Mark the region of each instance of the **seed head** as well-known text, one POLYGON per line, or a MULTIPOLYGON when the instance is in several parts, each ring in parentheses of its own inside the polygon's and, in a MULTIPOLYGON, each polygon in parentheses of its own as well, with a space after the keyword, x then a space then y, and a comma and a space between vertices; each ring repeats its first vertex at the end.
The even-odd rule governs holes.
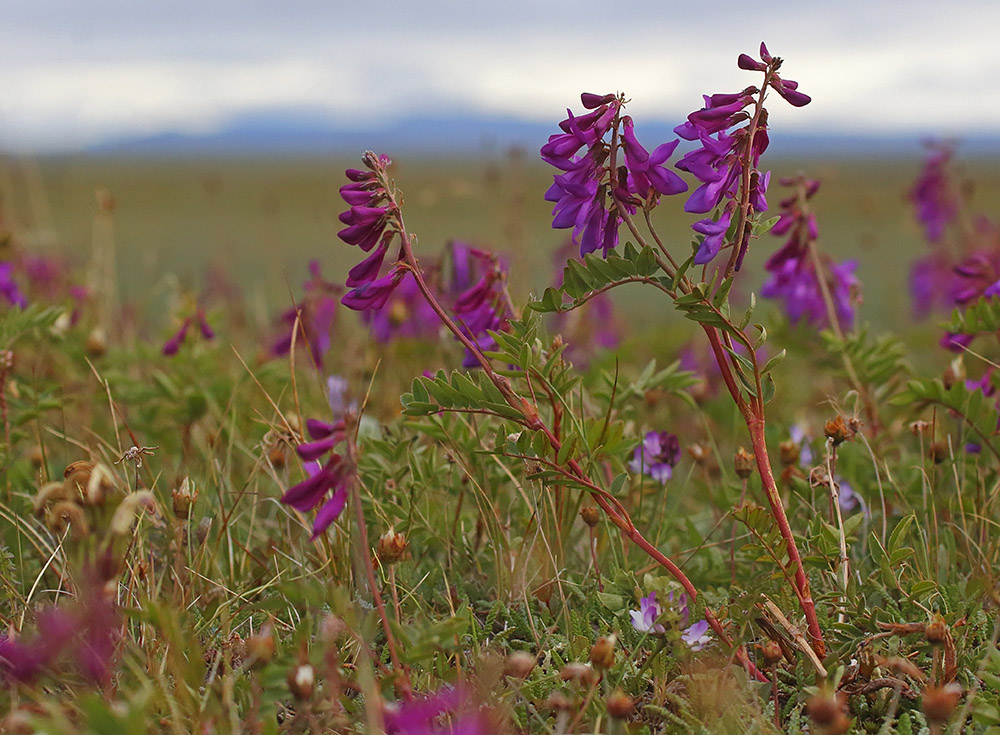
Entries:
POLYGON ((961 688, 958 684, 952 683, 942 687, 928 686, 924 691, 922 707, 925 714, 930 722, 939 723, 947 722, 959 702, 962 693, 961 688))
POLYGON ((405 556, 408 545, 408 542, 403 534, 395 532, 391 527, 387 532, 380 537, 377 542, 376 551, 380 561, 384 564, 393 564, 399 561, 405 556))
POLYGON ((313 667, 307 663, 302 663, 293 667, 289 672, 287 678, 287 684, 290 692, 298 701, 305 701, 309 699, 313 693, 315 682, 315 673, 313 667))

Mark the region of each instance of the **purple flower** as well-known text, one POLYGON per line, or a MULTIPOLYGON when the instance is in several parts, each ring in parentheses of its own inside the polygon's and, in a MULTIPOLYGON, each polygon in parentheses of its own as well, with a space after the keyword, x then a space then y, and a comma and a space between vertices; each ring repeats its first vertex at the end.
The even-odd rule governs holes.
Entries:
POLYGON ((315 366, 322 367, 324 358, 331 345, 331 332, 336 317, 337 297, 342 291, 341 287, 323 279, 318 261, 312 260, 309 264, 310 279, 303 284, 305 293, 303 300, 280 316, 279 321, 285 328, 284 333, 273 343, 270 351, 273 356, 288 355, 293 342, 293 331, 298 323, 298 334, 294 335, 299 343, 305 343, 308 347, 315 366))
POLYGON ((182 323, 180 329, 165 342, 162 348, 162 354, 168 356, 172 356, 178 353, 180 347, 185 341, 190 328, 193 324, 197 323, 199 331, 205 340, 214 340, 215 334, 208 322, 203 309, 197 309, 195 315, 186 317, 182 323))
POLYGON ((338 217, 346 227, 338 232, 338 238, 371 254, 350 270, 346 284, 351 290, 340 301, 353 310, 364 311, 382 308, 403 278, 403 272, 395 265, 391 266, 388 274, 379 277, 393 239, 396 235, 398 211, 386 188, 387 175, 386 171, 391 162, 385 155, 377 156, 370 151, 365 153, 362 160, 368 170, 348 169, 345 173, 350 182, 340 188, 340 195, 350 207, 338 217))
POLYGON ((629 463, 629 467, 633 472, 646 474, 661 483, 665 483, 672 476, 672 469, 680 459, 680 449, 678 437, 672 433, 651 431, 646 434, 641 445, 636 448, 633 458, 629 463))
POLYGON ((707 621, 703 620, 690 626, 682 631, 682 639, 692 651, 700 651, 706 647, 712 640, 712 636, 708 632, 709 627, 707 621))
POLYGON ((657 604, 655 598, 655 592, 651 592, 648 596, 640 599, 640 609, 630 611, 633 626, 637 631, 642 632, 655 634, 664 633, 665 629, 663 625, 656 623, 661 613, 661 609, 657 604))
POLYGON ((552 135, 540 151, 542 159, 560 170, 544 197, 553 204, 553 228, 572 229, 572 241, 579 246, 581 256, 600 249, 605 256, 617 245, 619 228, 622 222, 620 208, 633 215, 638 206, 656 199, 660 195, 676 194, 687 190, 687 184, 664 165, 676 146, 676 140, 659 146, 651 153, 638 142, 631 117, 619 115, 624 103, 616 96, 585 93, 581 97, 582 104, 592 112, 578 117, 567 109, 568 118, 560 123, 561 133, 552 135), (614 139, 616 131, 622 155, 616 160, 620 168, 612 171, 609 163, 614 157, 607 135, 614 139))
POLYGON ((838 492, 838 503, 842 511, 851 512, 860 510, 867 515, 869 511, 864 500, 853 488, 848 482, 837 477, 835 481, 839 489, 838 492))
POLYGON ((404 702, 386 706, 384 717, 386 732, 392 735, 489 735, 496 731, 485 711, 476 706, 463 688, 446 686, 434 694, 404 702))
POLYGON ((415 278, 411 273, 406 272, 397 288, 393 290, 384 306, 363 311, 362 318, 370 326, 372 335, 376 342, 384 344, 396 339, 416 339, 432 341, 436 338, 440 330, 440 322, 435 312, 420 292, 415 278))
POLYGON ((771 232, 777 236, 788 235, 785 244, 768 259, 764 266, 771 276, 761 289, 762 296, 783 301, 789 320, 794 323, 803 320, 820 329, 829 325, 830 316, 824 295, 824 285, 832 301, 836 318, 841 329, 850 329, 854 319, 854 301, 859 284, 853 273, 857 266, 856 260, 838 264, 824 254, 818 254, 823 273, 817 271, 813 249, 818 230, 814 215, 807 209, 807 201, 818 191, 819 183, 799 177, 794 179, 783 179, 781 184, 796 187, 796 193, 781 201, 781 216, 771 232))
MULTIPOLYGON (((506 261, 492 254, 472 250, 473 255, 481 261, 481 268, 488 268, 475 284, 456 295, 452 307, 455 318, 463 332, 484 352, 493 351, 496 347, 496 341, 488 332, 504 331, 511 313, 505 291, 507 271, 506 261)), ((479 366, 478 360, 467 350, 462 365, 468 368, 479 366)))
POLYGON ((913 187, 909 192, 909 199, 914 205, 916 217, 924 227, 926 237, 929 242, 935 244, 941 241, 947 228, 958 216, 960 199, 950 172, 950 163, 954 153, 954 147, 946 143, 933 142, 929 143, 930 153, 913 187))
MULTIPOLYGON (((758 172, 759 160, 769 144, 766 111, 760 111, 751 141, 748 108, 753 107, 760 90, 753 85, 738 93, 705 95, 703 108, 688 115, 687 121, 673 129, 682 138, 699 143, 700 147, 691 150, 676 164, 676 168, 691 174, 701 183, 685 203, 685 211, 704 215, 722 206, 723 213, 719 216, 698 221, 693 226, 694 231, 704 237, 697 251, 695 262, 701 264, 709 263, 722 248, 726 229, 736 208, 746 165, 750 167, 749 188, 745 193, 750 205, 750 213, 767 211, 766 192, 770 174, 758 172)), ((803 106, 811 99, 797 90, 797 82, 782 79, 777 73, 782 61, 770 55, 762 42, 760 49, 762 61, 758 62, 746 54, 740 54, 737 65, 744 70, 765 72, 765 83, 792 105, 803 106)), ((735 269, 739 270, 748 248, 750 233, 749 228, 737 234, 739 238, 735 269)))
MULTIPOLYGON (((678 626, 681 630, 681 638, 689 647, 693 651, 701 651, 712 639, 708 631, 708 622, 703 620, 688 627, 689 613, 687 594, 681 593, 675 606, 673 591, 668 594, 668 602, 674 609, 677 616, 678 626)), ((666 611, 656 603, 655 592, 651 592, 648 596, 640 599, 640 609, 629 611, 633 626, 637 631, 654 635, 664 634, 667 630, 663 625, 656 622, 666 611)))
MULTIPOLYGON (((313 523, 313 532, 309 540, 314 540, 326 530, 340 515, 346 506, 350 482, 354 480, 355 469, 347 459, 333 450, 345 439, 345 422, 342 417, 330 423, 315 419, 307 419, 306 429, 311 441, 297 445, 297 453, 305 462, 307 478, 287 490, 280 501, 304 513, 320 506, 313 523), (321 461, 326 456, 326 462, 321 461)), ((345 386, 340 378, 331 377, 328 381, 328 399, 335 412, 345 405, 344 394, 345 386)))
POLYGON ((13 263, 9 262, 0 262, 0 296, 4 297, 8 303, 22 309, 26 307, 28 302, 16 283, 13 278, 13 263))

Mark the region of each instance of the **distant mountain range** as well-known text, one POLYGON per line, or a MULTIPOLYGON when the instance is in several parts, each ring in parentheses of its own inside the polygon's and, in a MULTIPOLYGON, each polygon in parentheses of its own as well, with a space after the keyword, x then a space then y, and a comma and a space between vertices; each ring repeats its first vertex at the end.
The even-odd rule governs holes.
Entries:
MULTIPOLYGON (((154 156, 237 155, 291 155, 352 154, 365 149, 394 153, 463 154, 502 152, 514 147, 536 151, 557 128, 555 123, 538 123, 512 118, 463 114, 435 117, 413 117, 380 124, 345 123, 315 114, 264 112, 241 115, 215 131, 201 134, 166 132, 139 137, 110 139, 87 149, 87 153, 100 154, 154 156)), ((790 133, 771 129, 771 155, 876 156, 911 156, 920 154, 923 140, 933 136, 913 133, 873 134, 823 132, 811 133, 790 133)), ((661 141, 672 139, 674 122, 638 124, 636 129, 640 139, 650 150, 661 141)), ((960 141, 963 154, 1000 155, 1000 135, 992 136, 971 136, 960 141)))

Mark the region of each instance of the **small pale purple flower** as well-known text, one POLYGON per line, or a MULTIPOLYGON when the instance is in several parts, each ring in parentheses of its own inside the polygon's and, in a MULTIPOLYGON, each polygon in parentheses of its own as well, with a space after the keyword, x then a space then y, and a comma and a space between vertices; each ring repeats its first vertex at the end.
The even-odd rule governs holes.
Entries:
POLYGON ((649 431, 646 435, 641 445, 636 448, 633 458, 629 463, 629 467, 633 472, 646 474, 661 483, 665 483, 672 476, 672 469, 680 459, 680 447, 678 437, 668 432, 649 431))
POLYGON ((682 639, 689 647, 694 652, 700 651, 706 647, 712 641, 712 637, 708 630, 709 626, 706 620, 702 620, 690 626, 682 631, 682 639))
POLYGON ((637 631, 642 632, 655 634, 664 633, 665 629, 663 625, 656 623, 661 613, 661 610, 655 599, 655 591, 640 599, 640 609, 630 611, 633 626, 637 631))

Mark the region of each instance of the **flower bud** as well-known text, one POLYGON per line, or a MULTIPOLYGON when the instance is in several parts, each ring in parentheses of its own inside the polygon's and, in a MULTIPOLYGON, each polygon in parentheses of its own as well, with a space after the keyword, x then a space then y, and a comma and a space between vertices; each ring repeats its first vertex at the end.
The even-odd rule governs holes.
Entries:
POLYGON ((957 383, 965 380, 967 373, 961 356, 957 356, 946 369, 942 377, 943 384, 946 390, 950 390, 951 387, 957 383))
POLYGON ((734 455, 734 468, 736 473, 740 478, 745 479, 749 478, 753 472, 754 462, 754 455, 750 453, 744 448, 740 447, 734 455))
POLYGON ((599 637, 591 649, 589 659, 592 666, 599 671, 604 671, 613 667, 614 663, 615 655, 614 651, 616 642, 616 636, 612 633, 611 635, 599 637))
POLYGON ((705 447, 697 443, 693 443, 687 447, 687 452, 694 462, 698 464, 703 464, 709 459, 710 453, 705 447))
POLYGON ((537 660, 535 656, 525 651, 515 651, 507 656, 504 666, 504 673, 514 678, 523 679, 527 678, 536 665, 537 660))
POLYGON ((936 441, 930 444, 927 451, 928 457, 936 464, 942 463, 948 456, 948 447, 944 442, 936 441))
POLYGON ((806 704, 805 711, 814 724, 818 726, 821 732, 830 735, 840 735, 847 732, 851 725, 851 721, 844 711, 843 703, 834 695, 828 692, 821 692, 811 697, 806 704))
POLYGON ((915 420, 909 426, 909 431, 915 436, 927 435, 931 429, 931 425, 929 422, 922 420, 915 420))
POLYGON ((620 689, 616 689, 608 698, 606 702, 607 711, 610 717, 617 719, 625 719, 629 717, 633 714, 635 709, 632 699, 625 692, 620 689))
POLYGON ((287 684, 290 692, 298 701, 305 701, 309 699, 313 693, 315 682, 315 673, 313 667, 307 663, 303 663, 297 665, 290 670, 287 677, 287 684))
POLYGON ((38 445, 36 445, 30 449, 28 455, 29 460, 34 468, 38 469, 42 467, 44 460, 44 453, 42 447, 38 445))
POLYGON ((594 506, 586 506, 581 508, 580 512, 580 516, 585 523, 590 527, 593 528, 598 525, 600 518, 600 512, 598 508, 594 506))
POLYGON ((380 561, 384 564, 394 564, 403 558, 407 549, 408 543, 403 534, 397 533, 391 528, 379 538, 376 547, 376 552, 380 561))
POLYGON ((191 509, 200 492, 191 484, 189 477, 185 476, 179 487, 172 490, 172 505, 175 516, 179 519, 186 520, 190 515, 191 509))
POLYGON ((824 426, 824 433, 827 438, 832 441, 833 445, 837 446, 850 439, 853 438, 853 433, 846 424, 842 416, 838 415, 833 419, 826 422, 824 426))
POLYGON ((942 687, 929 686, 924 690, 922 706, 924 713, 929 721, 933 723, 944 723, 950 718, 961 697, 961 688, 955 682, 942 687))

